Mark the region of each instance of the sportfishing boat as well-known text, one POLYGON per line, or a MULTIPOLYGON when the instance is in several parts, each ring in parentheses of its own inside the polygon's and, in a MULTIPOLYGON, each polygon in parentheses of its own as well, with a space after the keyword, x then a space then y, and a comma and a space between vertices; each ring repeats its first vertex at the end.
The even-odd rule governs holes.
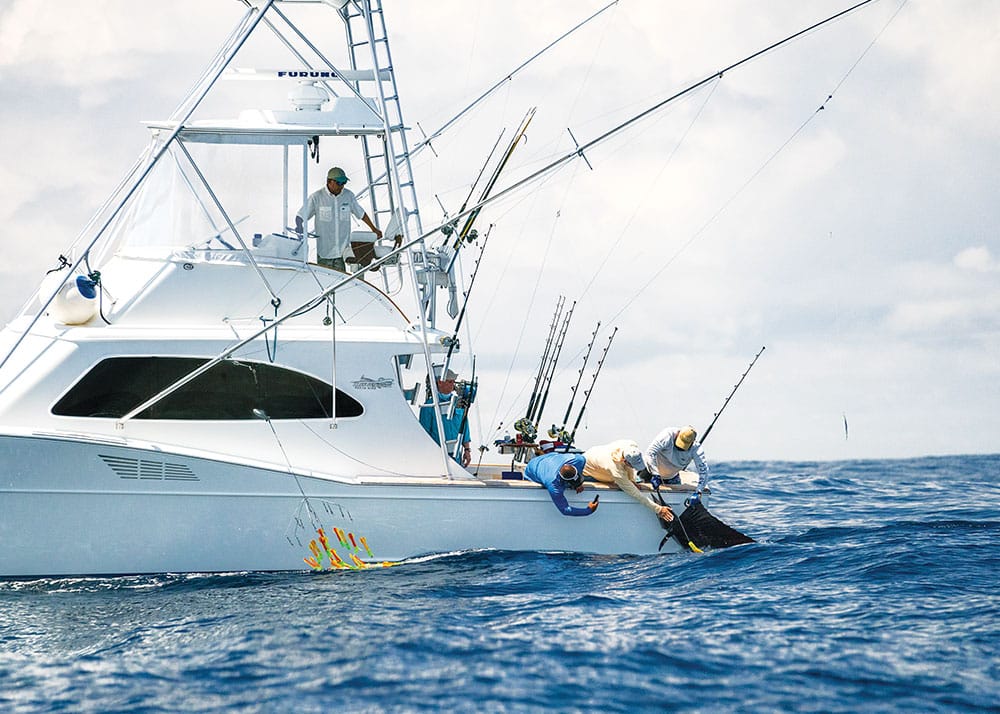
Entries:
MULTIPOLYGON (((148 122, 151 143, 72 248, 0 336, 0 576, 362 568, 432 553, 485 549, 634 554, 681 551, 684 539, 667 539, 654 513, 612 486, 597 482, 571 500, 582 506, 599 492, 601 508, 590 517, 568 518, 556 512, 545 488, 520 477, 536 446, 522 440, 488 463, 463 468, 455 457, 462 444, 434 441, 417 420, 432 385, 464 347, 457 338, 459 285, 455 256, 475 236, 470 224, 491 198, 487 196, 437 227, 422 225, 410 159, 425 143, 409 145, 380 1, 268 0, 251 3, 200 82, 169 119, 148 122), (384 235, 353 231, 347 273, 319 265, 311 235, 295 230, 295 213, 327 173, 318 151, 330 157, 355 152, 366 174, 354 180, 384 235), (234 63, 253 33, 271 34, 288 50, 289 66, 245 69, 234 63), (201 118, 204 100, 224 79, 256 99, 224 119, 201 118), (319 11, 331 16, 343 30, 336 47, 315 43, 307 31, 319 11)), ((472 379, 432 412, 436 424, 474 400, 478 385, 472 379)), ((689 474, 681 484, 660 488, 664 502, 680 514, 694 486, 689 474)))

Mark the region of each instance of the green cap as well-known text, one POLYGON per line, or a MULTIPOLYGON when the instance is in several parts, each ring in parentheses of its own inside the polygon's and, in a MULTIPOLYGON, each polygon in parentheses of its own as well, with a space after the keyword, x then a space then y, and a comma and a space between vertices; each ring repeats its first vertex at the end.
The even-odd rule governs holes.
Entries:
POLYGON ((348 179, 343 169, 339 167, 333 167, 328 171, 327 180, 334 180, 341 184, 346 183, 348 179))

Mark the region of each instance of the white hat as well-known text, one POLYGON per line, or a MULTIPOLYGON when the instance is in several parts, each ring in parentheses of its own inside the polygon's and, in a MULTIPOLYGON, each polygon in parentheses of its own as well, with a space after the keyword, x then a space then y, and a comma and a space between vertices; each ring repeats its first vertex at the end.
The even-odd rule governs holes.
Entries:
POLYGON ((638 471, 646 468, 642 454, 637 445, 633 444, 629 447, 623 449, 622 456, 623 460, 631 466, 634 470, 638 471))

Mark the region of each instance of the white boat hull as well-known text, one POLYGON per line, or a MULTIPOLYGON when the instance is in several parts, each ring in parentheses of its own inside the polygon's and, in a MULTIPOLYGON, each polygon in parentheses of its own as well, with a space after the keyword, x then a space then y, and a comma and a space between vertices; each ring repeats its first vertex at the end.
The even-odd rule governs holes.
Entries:
MULTIPOLYGON (((331 548, 348 565, 352 555, 367 563, 395 561, 429 554, 481 549, 647 554, 657 552, 663 533, 653 513, 619 491, 602 486, 600 508, 589 517, 565 517, 555 509, 545 489, 526 482, 423 480, 406 483, 342 483, 314 477, 292 477, 287 471, 239 465, 227 461, 91 441, 43 436, 0 436, 0 461, 5 465, 0 487, 0 577, 131 574, 140 573, 305 570, 317 528, 323 528, 331 548), (336 529, 340 529, 348 546, 341 545, 336 529)), ((684 493, 673 493, 667 498, 680 512, 684 493)), ((590 489, 572 500, 580 507, 593 496, 590 489)), ((661 552, 676 552, 681 548, 670 540, 661 552)), ((319 562, 330 568, 330 555, 319 562)))

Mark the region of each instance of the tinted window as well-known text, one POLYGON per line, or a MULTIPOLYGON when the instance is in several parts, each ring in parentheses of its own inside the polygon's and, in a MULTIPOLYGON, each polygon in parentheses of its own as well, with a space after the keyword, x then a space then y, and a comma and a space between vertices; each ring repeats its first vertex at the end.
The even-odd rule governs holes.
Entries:
MULTIPOLYGON (((302 373, 268 364, 231 360, 225 360, 136 416, 140 419, 201 420, 231 420, 254 419, 253 409, 260 409, 273 419, 300 419, 329 418, 332 388, 330 384, 302 373)), ((52 409, 55 415, 116 418, 122 416, 208 361, 202 358, 150 357, 117 357, 103 360, 90 370, 52 409)), ((337 417, 359 416, 363 411, 362 404, 337 389, 337 417)))

